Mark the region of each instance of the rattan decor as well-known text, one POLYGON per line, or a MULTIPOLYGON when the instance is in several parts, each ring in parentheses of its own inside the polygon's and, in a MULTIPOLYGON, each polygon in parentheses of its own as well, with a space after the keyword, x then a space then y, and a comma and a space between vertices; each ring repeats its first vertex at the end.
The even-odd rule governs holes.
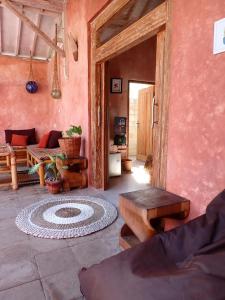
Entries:
POLYGON ((81 137, 66 137, 58 140, 59 142, 60 148, 63 153, 69 158, 74 158, 79 156, 80 154, 81 141, 81 137))

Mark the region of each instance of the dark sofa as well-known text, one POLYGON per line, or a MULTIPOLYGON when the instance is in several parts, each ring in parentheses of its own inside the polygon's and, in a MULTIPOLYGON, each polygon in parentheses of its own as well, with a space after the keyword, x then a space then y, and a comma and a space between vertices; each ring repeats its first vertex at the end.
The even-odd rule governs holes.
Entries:
POLYGON ((148 241, 141 244, 129 250, 123 252, 87 269, 83 269, 79 275, 82 293, 84 294, 86 300, 188 300, 225 300, 225 189, 208 206, 205 214, 173 230, 157 235, 148 241))

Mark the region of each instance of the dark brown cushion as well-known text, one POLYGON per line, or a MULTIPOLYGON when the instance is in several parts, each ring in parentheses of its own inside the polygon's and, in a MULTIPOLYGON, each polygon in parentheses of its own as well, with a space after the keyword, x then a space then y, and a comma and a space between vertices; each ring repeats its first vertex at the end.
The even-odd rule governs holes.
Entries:
POLYGON ((49 139, 48 141, 47 148, 55 148, 59 147, 58 138, 59 140, 62 136, 62 132, 60 131, 56 131, 52 130, 54 131, 50 131, 49 139))
POLYGON ((9 129, 5 130, 5 139, 6 143, 12 144, 11 143, 12 139, 12 135, 14 134, 19 135, 28 136, 27 144, 29 145, 36 144, 36 137, 35 128, 30 129, 14 130, 9 129))

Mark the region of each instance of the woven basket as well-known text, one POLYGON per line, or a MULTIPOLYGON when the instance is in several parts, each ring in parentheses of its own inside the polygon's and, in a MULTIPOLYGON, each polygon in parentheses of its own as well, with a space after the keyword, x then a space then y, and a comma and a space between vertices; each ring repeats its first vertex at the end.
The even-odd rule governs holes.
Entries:
POLYGON ((63 153, 69 158, 74 158, 78 156, 80 156, 81 141, 81 137, 73 137, 71 138, 62 138, 58 140, 59 142, 60 148, 62 152, 63 153))

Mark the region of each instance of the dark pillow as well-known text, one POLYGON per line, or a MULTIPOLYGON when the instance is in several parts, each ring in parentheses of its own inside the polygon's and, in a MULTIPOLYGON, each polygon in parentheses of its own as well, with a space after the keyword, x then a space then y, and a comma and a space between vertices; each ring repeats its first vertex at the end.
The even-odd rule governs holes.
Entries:
POLYGON ((62 132, 60 131, 56 131, 52 130, 54 131, 50 131, 49 138, 47 146, 47 148, 55 148, 59 147, 58 139, 62 138, 62 132))
POLYGON ((36 137, 35 128, 31 128, 33 129, 16 130, 13 130, 9 129, 5 130, 5 139, 6 143, 12 144, 11 143, 12 139, 12 135, 14 134, 19 135, 28 136, 27 144, 29 145, 36 144, 36 137))

